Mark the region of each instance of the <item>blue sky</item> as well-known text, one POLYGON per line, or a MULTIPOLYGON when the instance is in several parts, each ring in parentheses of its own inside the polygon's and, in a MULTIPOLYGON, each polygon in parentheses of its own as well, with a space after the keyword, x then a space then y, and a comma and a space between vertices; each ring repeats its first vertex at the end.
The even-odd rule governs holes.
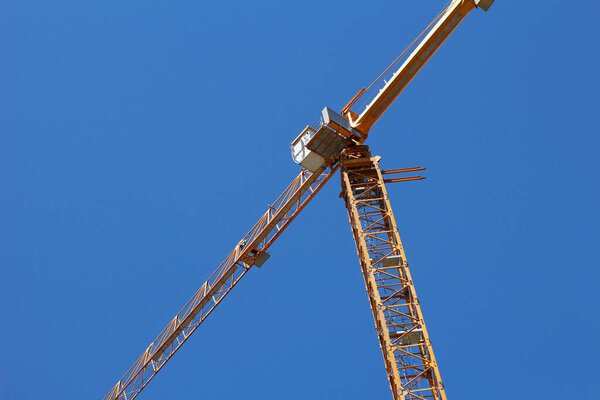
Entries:
MULTIPOLYGON (((34 2, 6 0, 0 13, 0 300, 1 333, 0 398, 13 400, 102 398, 298 172, 289 154, 289 142, 327 106, 338 110, 362 87, 368 85, 430 21, 445 1, 409 2, 388 1, 218 2, 34 2)), ((390 185, 390 195, 447 391, 450 399, 590 399, 597 394, 600 325, 598 321, 599 235, 598 149, 600 4, 596 1, 498 2, 486 13, 476 9, 370 132, 369 144, 386 169, 426 166, 427 181, 390 185)), ((271 249, 271 258, 261 270, 252 270, 142 394, 141 399, 190 398, 217 399, 340 399, 391 398, 338 181, 336 176, 271 249)))

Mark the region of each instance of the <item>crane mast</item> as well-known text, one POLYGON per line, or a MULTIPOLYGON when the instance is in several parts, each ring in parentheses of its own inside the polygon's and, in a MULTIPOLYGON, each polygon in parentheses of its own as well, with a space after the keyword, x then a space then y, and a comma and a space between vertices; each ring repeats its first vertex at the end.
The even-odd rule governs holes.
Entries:
MULTIPOLYGON (((423 399, 446 400, 446 396, 423 316, 394 217, 381 170, 379 166, 380 157, 372 157, 368 146, 351 146, 344 150, 341 161, 342 196, 345 201, 370 304, 394 400, 410 400, 423 399)), ((409 172, 423 170, 421 167, 388 172, 409 172)), ((387 180, 392 182, 411 179, 406 177, 387 180)))
MULTIPOLYGON (((291 144, 292 157, 303 169, 214 272, 108 393, 103 400, 133 400, 250 269, 262 266, 269 257, 268 249, 327 182, 341 166, 342 189, 376 327, 394 400, 446 400, 446 395, 404 252, 385 186, 386 182, 420 179, 420 177, 383 180, 378 157, 373 157, 364 143, 373 125, 472 9, 478 7, 487 11, 495 0, 452 0, 423 33, 369 88, 360 90, 339 113, 325 106, 320 119, 305 128, 291 144), (364 105, 356 111, 352 109, 362 97, 364 105), (425 36, 407 57, 403 58, 423 36, 425 36)), ((397 172, 420 170, 416 168, 397 172)))

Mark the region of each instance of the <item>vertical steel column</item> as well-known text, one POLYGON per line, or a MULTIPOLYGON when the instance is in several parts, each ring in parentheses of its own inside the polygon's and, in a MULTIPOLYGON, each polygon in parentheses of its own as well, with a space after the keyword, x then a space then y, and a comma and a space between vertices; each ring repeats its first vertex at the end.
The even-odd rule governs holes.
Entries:
POLYGON ((342 195, 345 200, 361 266, 393 396, 395 400, 431 399, 438 400, 446 400, 445 392, 404 252, 379 165, 380 157, 372 157, 368 146, 355 146, 345 150, 341 163, 342 195))

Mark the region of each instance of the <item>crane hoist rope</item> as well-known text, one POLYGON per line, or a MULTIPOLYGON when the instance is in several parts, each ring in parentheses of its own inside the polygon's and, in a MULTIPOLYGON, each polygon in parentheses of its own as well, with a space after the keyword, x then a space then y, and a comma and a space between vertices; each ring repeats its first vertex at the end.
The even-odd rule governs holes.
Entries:
MULTIPOLYGON (((351 107, 366 90, 362 90, 338 113, 325 106, 320 118, 301 132, 291 145, 293 159, 304 168, 276 200, 194 295, 167 325, 105 397, 104 400, 133 400, 143 389, 248 271, 254 266, 261 267, 269 258, 268 249, 341 166, 344 195, 368 291, 394 400, 426 399, 446 400, 445 393, 417 299, 386 192, 384 183, 421 179, 417 177, 383 180, 377 157, 373 158, 364 143, 371 127, 471 10, 477 7, 487 10, 495 0, 453 0, 426 30, 426 36, 383 85, 360 114, 350 111, 351 107), (392 246, 383 254, 383 246, 392 246)), ((405 52, 374 82, 393 70, 405 52)), ((391 172, 423 170, 419 168, 390 171, 391 172)))

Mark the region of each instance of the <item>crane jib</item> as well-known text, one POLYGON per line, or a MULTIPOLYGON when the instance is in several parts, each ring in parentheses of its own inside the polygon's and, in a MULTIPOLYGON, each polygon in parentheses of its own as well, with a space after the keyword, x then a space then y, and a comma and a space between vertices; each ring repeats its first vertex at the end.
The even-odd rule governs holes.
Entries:
POLYGON ((258 265, 265 261, 265 255, 267 250, 326 183, 337 169, 324 166, 314 173, 303 170, 268 209, 242 240, 236 247, 209 278, 148 347, 135 363, 115 385, 104 400, 133 400, 225 297, 253 265, 258 265))
MULTIPOLYGON (((371 128, 397 97, 435 53, 471 10, 477 7, 487 10, 495 0, 454 0, 427 28, 419 37, 426 35, 405 60, 400 56, 374 83, 369 86, 370 90, 363 91, 359 97, 365 97, 367 104, 364 109, 350 112, 350 106, 344 113, 354 127, 366 136, 371 128)), ((352 100, 352 105, 357 104, 358 98, 352 100)), ((407 50, 416 44, 416 40, 407 50)))

